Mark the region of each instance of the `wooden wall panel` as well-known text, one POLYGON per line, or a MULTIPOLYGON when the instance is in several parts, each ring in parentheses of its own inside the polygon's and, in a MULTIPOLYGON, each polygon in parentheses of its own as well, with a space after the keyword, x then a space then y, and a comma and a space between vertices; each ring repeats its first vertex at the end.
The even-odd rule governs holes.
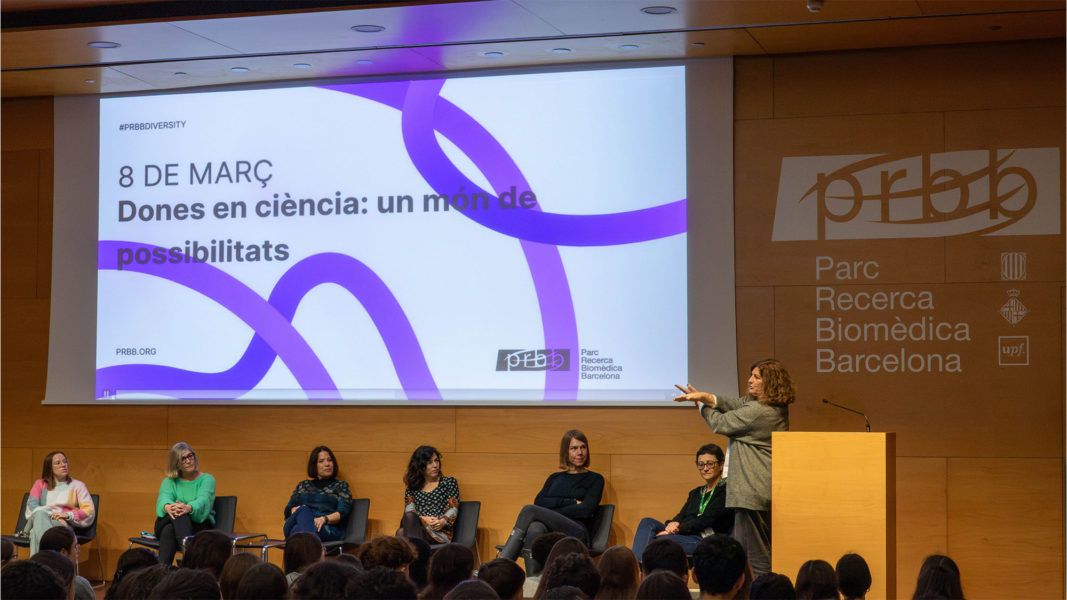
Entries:
POLYGON ((21 173, 20 178, 4 177, 0 186, 0 233, 8 250, 0 255, 0 283, 5 298, 33 298, 36 294, 37 266, 37 251, 39 179, 40 151, 25 150, 21 151, 5 151, 0 154, 0 171, 21 173))
POLYGON ((49 150, 54 147, 53 100, 50 96, 31 98, 3 99, 3 118, 0 122, 0 142, 4 151, 33 149, 38 150, 49 150))
POLYGON ((28 492, 35 477, 40 477, 40 464, 34 469, 32 448, 16 447, 4 447, 0 456, 0 472, 3 476, 0 486, 0 505, 4 508, 0 513, 0 530, 5 536, 14 532, 18 517, 17 512, 23 494, 28 492))
POLYGON ((960 567, 966 596, 975 600, 1021 597, 1064 598, 1063 576, 1064 554, 1063 504, 1063 459, 1004 458, 995 450, 977 458, 948 458, 948 553, 960 567))
POLYGON ((931 554, 945 554, 948 547, 947 518, 947 458, 918 458, 897 456, 897 511, 896 515, 897 531, 897 593, 899 598, 910 598, 915 588, 917 573, 924 558, 931 554))
POLYGON ((762 56, 758 57, 739 57, 734 60, 734 120, 764 119, 773 117, 773 91, 774 79, 773 75, 774 61, 771 57, 762 56))
POLYGON ((7 407, 5 411, 4 444, 45 447, 62 446, 66 448, 166 448, 166 407, 114 407, 42 405, 43 387, 38 396, 20 396, 11 408, 18 412, 17 424, 13 421, 7 426, 7 407), (77 423, 78 427, 65 427, 58 424, 77 423))

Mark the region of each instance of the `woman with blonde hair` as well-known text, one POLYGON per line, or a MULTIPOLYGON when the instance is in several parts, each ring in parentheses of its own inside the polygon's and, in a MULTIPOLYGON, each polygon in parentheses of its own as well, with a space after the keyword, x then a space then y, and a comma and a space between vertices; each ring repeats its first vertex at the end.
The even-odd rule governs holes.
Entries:
POLYGON ((157 499, 156 510, 157 519, 153 530, 159 542, 159 561, 165 565, 172 564, 175 555, 184 539, 199 531, 211 528, 214 522, 215 479, 209 474, 200 472, 197 454, 186 442, 178 442, 169 451, 165 477, 161 483, 157 499))

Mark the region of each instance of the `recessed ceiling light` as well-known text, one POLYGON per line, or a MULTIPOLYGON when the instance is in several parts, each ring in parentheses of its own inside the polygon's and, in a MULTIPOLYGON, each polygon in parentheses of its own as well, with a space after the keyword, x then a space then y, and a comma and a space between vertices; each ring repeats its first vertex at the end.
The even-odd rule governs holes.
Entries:
POLYGON ((311 68, 311 65, 307 63, 295 63, 294 62, 293 67, 299 69, 307 69, 311 68))
POLYGON ((368 65, 373 64, 373 60, 364 59, 360 59, 356 61, 356 64, 363 65, 368 65))
POLYGON ((119 43, 106 41, 94 41, 88 43, 88 46, 95 48, 102 49, 111 49, 118 48, 121 46, 119 43))
POLYGON ((677 10, 676 8, 668 6, 650 6, 640 9, 643 13, 651 15, 663 15, 675 13, 677 10))
POLYGON ((488 51, 483 53, 483 56, 488 57, 495 58, 505 56, 505 52, 499 51, 488 51))
POLYGON ((249 71, 249 68, 243 67, 238 67, 240 66, 236 67, 232 67, 231 70, 233 72, 243 73, 249 71))
POLYGON ((187 73, 185 72, 180 72, 180 71, 174 73, 174 76, 179 77, 183 77, 187 76, 187 73))
POLYGON ((386 27, 378 25, 366 24, 364 25, 360 25, 352 26, 351 30, 358 32, 369 33, 382 32, 386 27))
POLYGON ((691 45, 695 47, 703 47, 705 44, 702 42, 693 42, 691 45))
POLYGON ((554 53, 570 53, 572 50, 569 48, 565 48, 559 47, 561 48, 556 48, 552 49, 553 54, 554 53))
POLYGON ((618 46, 619 49, 624 50, 634 50, 639 48, 639 46, 635 44, 625 44, 618 46))
POLYGON ((86 78, 85 83, 89 84, 93 84, 96 83, 96 80, 92 79, 87 79, 86 78))

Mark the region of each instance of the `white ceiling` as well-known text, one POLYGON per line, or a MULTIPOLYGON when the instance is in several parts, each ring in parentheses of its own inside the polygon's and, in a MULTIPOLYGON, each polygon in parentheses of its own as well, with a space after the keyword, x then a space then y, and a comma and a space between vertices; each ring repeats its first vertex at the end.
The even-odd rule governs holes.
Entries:
MULTIPOLYGON (((4 0, 0 42, 0 92, 4 97, 141 91, 341 76, 360 76, 598 62, 795 53, 851 49, 964 43, 1065 37, 1065 0, 826 0, 818 13, 809 11, 804 0, 461 0, 439 1, 385 0, 373 5, 356 0, 343 7, 324 8, 309 0, 294 11, 219 15, 192 15, 173 10, 203 3, 132 0, 4 0), (663 5, 675 9, 671 14, 647 14, 642 8, 663 5), (378 33, 360 33, 350 27, 369 24, 385 27, 378 33), (94 41, 118 42, 119 48, 98 49, 87 46, 94 41), (38 25, 11 27, 28 19, 38 21, 38 25)), ((240 2, 219 3, 213 6, 251 7, 240 2)))

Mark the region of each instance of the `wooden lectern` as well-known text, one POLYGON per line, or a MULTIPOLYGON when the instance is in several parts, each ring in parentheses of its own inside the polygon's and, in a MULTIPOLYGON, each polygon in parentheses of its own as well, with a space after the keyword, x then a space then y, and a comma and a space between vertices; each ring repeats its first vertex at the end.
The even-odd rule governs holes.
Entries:
POLYGON ((822 559, 833 565, 845 553, 857 553, 865 559, 871 570, 873 583, 867 599, 896 598, 895 477, 895 433, 773 432, 772 439, 772 571, 789 576, 794 582, 800 566, 810 559, 822 559))

